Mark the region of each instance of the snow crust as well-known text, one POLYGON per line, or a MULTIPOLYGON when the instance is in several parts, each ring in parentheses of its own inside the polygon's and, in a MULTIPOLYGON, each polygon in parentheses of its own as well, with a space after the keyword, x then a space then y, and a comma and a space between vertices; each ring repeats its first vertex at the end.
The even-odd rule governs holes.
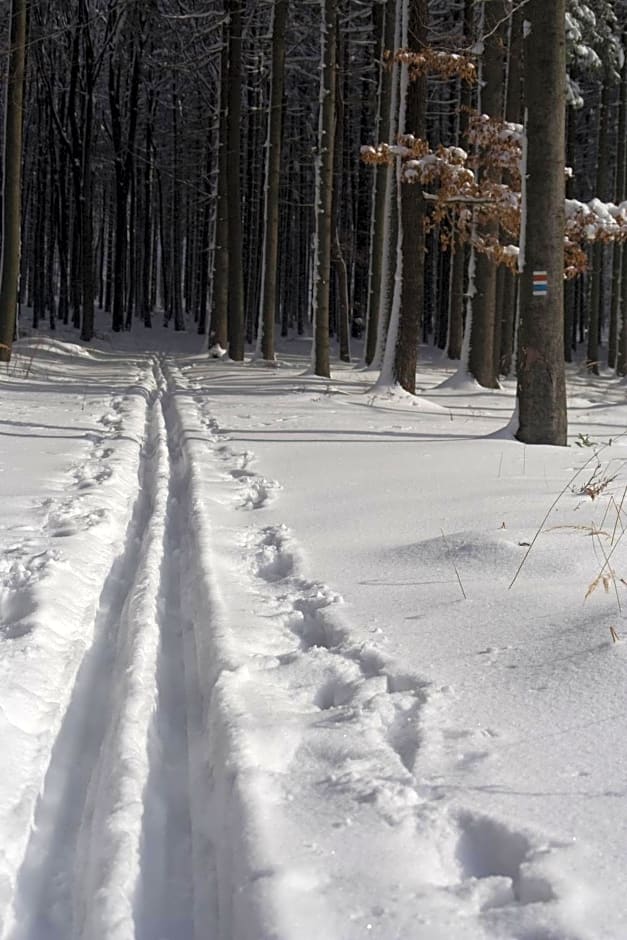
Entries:
POLYGON ((192 337, 153 330, 152 352, 133 348, 145 335, 114 337, 88 349, 46 338, 20 341, 15 364, 1 374, 0 473, 4 509, 0 534, 0 937, 25 940, 90 938, 281 940, 568 938, 599 940, 627 936, 625 829, 627 737, 624 733, 625 657, 622 610, 625 570, 623 493, 627 484, 624 386, 612 378, 571 376, 571 447, 526 447, 504 433, 514 405, 513 385, 493 392, 463 381, 442 361, 420 363, 420 398, 372 394, 368 376, 344 365, 328 383, 305 375, 297 344, 283 352, 281 370, 212 359, 192 337), (179 353, 159 352, 176 339, 179 353))

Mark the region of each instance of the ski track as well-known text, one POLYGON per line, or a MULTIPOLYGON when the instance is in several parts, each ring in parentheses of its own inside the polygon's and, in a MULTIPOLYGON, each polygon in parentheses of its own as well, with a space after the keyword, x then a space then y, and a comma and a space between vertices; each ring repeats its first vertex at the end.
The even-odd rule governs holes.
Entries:
MULTIPOLYGON (((254 455, 235 451, 210 412, 209 405, 171 361, 154 359, 134 508, 123 549, 102 586, 92 645, 84 656, 54 746, 17 885, 10 940, 261 940, 266 937, 306 939, 290 918, 290 909, 306 904, 316 910, 317 930, 327 915, 315 897, 316 878, 304 871, 290 877, 279 858, 267 782, 299 761, 299 788, 373 808, 388 828, 413 826, 415 853, 427 884, 443 892, 452 910, 457 896, 474 896, 487 934, 499 928, 499 909, 525 908, 520 936, 536 936, 536 912, 556 899, 556 890, 542 863, 550 851, 540 838, 452 803, 438 786, 420 775, 426 756, 445 773, 452 768, 460 738, 473 739, 466 761, 483 760, 490 743, 478 747, 471 731, 445 728, 446 694, 388 659, 374 644, 356 642, 341 596, 307 576, 300 548, 285 526, 269 522, 263 512, 274 502, 280 485, 253 471, 254 455), (251 523, 239 522, 230 541, 212 521, 212 502, 223 513, 249 511, 251 523), (298 732, 280 723, 291 701, 306 718, 298 732), (246 604, 265 620, 263 632, 238 621, 246 604), (350 739, 350 748, 322 743, 317 727, 350 739), (205 457, 202 472, 195 461, 198 447, 205 457)), ((28 586, 50 562, 51 554, 34 554, 25 568, 19 545, 1 573, 0 624, 6 635, 24 636, 34 607, 28 586)), ((72 472, 77 493, 89 493, 115 475, 106 441, 125 430, 121 398, 100 419, 105 433, 93 440, 92 453, 72 472)), ((99 523, 105 510, 86 508, 72 497, 42 505, 51 534, 62 539, 99 523)))
MULTIPOLYGON (((10 937, 18 940, 143 937, 154 940, 200 936, 211 940, 210 919, 205 916, 202 933, 195 933, 191 888, 193 884, 189 782, 186 769, 191 763, 187 735, 197 734, 200 720, 194 652, 185 636, 186 625, 181 610, 179 531, 175 475, 168 445, 164 402, 165 382, 159 364, 154 362, 154 389, 148 402, 135 506, 123 550, 107 577, 100 596, 92 646, 84 656, 51 757, 26 854, 19 875, 10 937)), ((43 506, 53 536, 66 537, 95 524, 90 515, 78 512, 71 498, 43 506)), ((98 440, 93 455, 73 472, 78 490, 90 489, 112 474, 105 461, 111 454, 98 440)), ((113 434, 121 434, 124 420, 117 401, 100 421, 113 434)), ((211 866, 205 864, 204 896, 211 897, 211 866)))

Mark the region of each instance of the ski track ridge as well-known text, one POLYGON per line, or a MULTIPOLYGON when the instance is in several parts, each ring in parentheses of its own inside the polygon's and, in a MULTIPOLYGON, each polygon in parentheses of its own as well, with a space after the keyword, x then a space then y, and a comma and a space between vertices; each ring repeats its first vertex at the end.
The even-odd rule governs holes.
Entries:
MULTIPOLYGON (((65 580, 67 569, 66 538, 106 522, 111 546, 120 545, 121 530, 112 525, 104 490, 115 473, 109 461, 114 451, 104 444, 120 434, 101 419, 102 431, 83 435, 91 443, 87 452, 71 470, 65 496, 56 496, 33 502, 40 515, 40 526, 19 525, 8 531, 19 540, 5 551, 6 562, 0 566, 0 625, 5 640, 16 644, 6 647, 7 664, 24 654, 31 633, 36 634, 30 657, 25 658, 24 686, 9 681, 3 712, 4 723, 22 729, 21 709, 27 708, 23 741, 14 777, 14 789, 5 809, 6 823, 22 821, 23 827, 2 853, 0 936, 23 936, 24 920, 34 918, 32 897, 23 895, 38 879, 46 860, 39 852, 44 842, 36 828, 49 822, 42 791, 51 777, 54 781, 47 794, 58 804, 61 778, 55 774, 56 754, 63 749, 64 729, 77 678, 89 654, 85 652, 94 640, 93 630, 98 591, 109 554, 103 547, 77 576, 77 582, 91 585, 87 604, 79 591, 75 599, 65 580), (92 484, 82 485, 88 476, 92 484), (53 604, 42 603, 49 596, 53 604)), ((130 428, 121 447, 126 458, 122 480, 131 483, 145 411, 128 389, 110 400, 108 415, 115 414, 122 421, 128 416, 130 428)), ((54 875, 61 894, 65 890, 62 873, 54 875)), ((121 508, 129 518, 133 495, 121 508)), ((137 375, 146 375, 146 368, 140 368, 137 375)))
MULTIPOLYGON (((101 593, 92 646, 84 656, 54 748, 36 813, 35 824, 19 875, 11 940, 83 940, 144 937, 148 940, 188 940, 198 935, 211 940, 209 912, 203 910, 203 932, 195 933, 190 886, 193 882, 187 743, 190 723, 197 735, 201 714, 197 701, 192 701, 197 682, 194 651, 184 637, 180 603, 177 501, 166 423, 166 384, 159 362, 153 361, 154 388, 148 399, 135 505, 122 552, 113 565, 101 593)), ((118 433, 124 421, 115 406, 102 421, 118 433)), ((211 898, 211 866, 204 858, 202 896, 211 898)), ((79 489, 84 478, 83 468, 75 474, 79 489)))

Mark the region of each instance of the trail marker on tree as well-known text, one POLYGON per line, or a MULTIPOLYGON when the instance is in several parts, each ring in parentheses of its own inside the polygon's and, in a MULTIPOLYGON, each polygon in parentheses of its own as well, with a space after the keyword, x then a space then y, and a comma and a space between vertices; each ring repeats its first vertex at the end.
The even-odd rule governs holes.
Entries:
POLYGON ((533 271, 533 296, 539 297, 540 296, 548 296, 548 275, 547 271, 533 271))

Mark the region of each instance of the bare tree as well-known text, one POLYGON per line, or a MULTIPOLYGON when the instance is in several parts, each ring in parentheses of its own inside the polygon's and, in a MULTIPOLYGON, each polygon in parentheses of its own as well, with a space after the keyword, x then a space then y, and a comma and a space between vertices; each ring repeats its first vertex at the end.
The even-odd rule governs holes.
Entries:
POLYGON ((322 67, 320 91, 319 144, 316 215, 317 233, 314 310, 314 373, 327 378, 330 374, 329 351, 329 323, 333 191, 336 84, 336 23, 337 17, 336 0, 321 0, 321 37, 322 67))
POLYGON ((520 321, 518 376, 519 425, 516 437, 525 443, 565 445, 567 436, 567 422, 563 347, 565 182, 565 0, 529 0, 525 13, 527 23, 525 45, 526 158, 523 162, 524 190, 522 257, 520 291, 520 321))
POLYGON ((20 260, 21 220, 21 173, 26 34, 26 0, 12 0, 11 8, 10 39, 5 115, 2 258, 0 276, 0 361, 9 362, 15 330, 20 260))
POLYGON ((289 0, 275 0, 273 12, 272 79, 268 125, 265 206, 264 252, 262 284, 262 305, 260 321, 260 346, 263 359, 269 361, 275 360, 274 329, 277 305, 277 273, 279 226, 279 200, 285 55, 285 38, 289 0))

